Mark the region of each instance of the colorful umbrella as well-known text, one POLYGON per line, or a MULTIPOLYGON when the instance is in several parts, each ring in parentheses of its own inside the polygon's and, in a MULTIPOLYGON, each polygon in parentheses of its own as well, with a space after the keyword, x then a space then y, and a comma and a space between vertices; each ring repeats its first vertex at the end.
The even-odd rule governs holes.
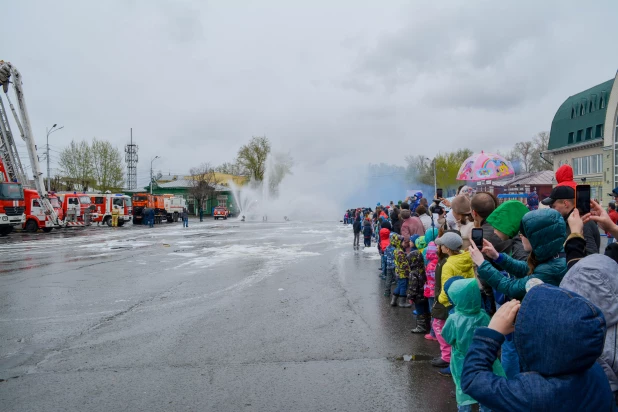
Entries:
POLYGON ((492 180, 515 174, 512 164, 501 156, 494 154, 481 152, 481 153, 473 155, 464 161, 457 175, 457 180, 469 181, 492 180))

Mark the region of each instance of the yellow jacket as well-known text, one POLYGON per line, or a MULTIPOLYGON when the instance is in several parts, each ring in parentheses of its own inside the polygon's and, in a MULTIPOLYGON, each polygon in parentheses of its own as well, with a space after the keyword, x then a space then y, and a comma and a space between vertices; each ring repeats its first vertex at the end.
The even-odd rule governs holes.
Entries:
POLYGON ((445 306, 451 306, 445 291, 445 285, 448 279, 454 276, 461 276, 464 278, 473 278, 475 275, 473 262, 469 252, 467 251, 448 257, 442 269, 441 280, 442 290, 437 300, 445 306))

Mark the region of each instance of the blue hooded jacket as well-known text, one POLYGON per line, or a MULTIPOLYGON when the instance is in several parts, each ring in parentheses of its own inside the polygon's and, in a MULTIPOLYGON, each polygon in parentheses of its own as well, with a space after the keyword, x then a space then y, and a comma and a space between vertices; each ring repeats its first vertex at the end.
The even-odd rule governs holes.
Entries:
POLYGON ((603 351, 606 328, 605 319, 600 309, 584 298, 572 292, 543 283, 530 289, 523 300, 515 322, 514 342, 520 361, 522 372, 510 380, 492 373, 492 365, 504 340, 504 336, 495 330, 487 328, 478 328, 465 359, 461 383, 462 391, 493 411, 577 411, 581 410, 600 411, 612 411, 614 404, 614 398, 603 369, 596 361, 603 351))

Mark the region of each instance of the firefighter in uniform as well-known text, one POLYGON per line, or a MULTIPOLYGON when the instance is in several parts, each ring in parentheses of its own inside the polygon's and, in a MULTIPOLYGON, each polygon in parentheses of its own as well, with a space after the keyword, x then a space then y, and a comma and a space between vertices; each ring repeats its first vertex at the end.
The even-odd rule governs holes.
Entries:
POLYGON ((118 206, 116 205, 113 206, 112 215, 112 227, 116 227, 118 226, 119 210, 118 206))

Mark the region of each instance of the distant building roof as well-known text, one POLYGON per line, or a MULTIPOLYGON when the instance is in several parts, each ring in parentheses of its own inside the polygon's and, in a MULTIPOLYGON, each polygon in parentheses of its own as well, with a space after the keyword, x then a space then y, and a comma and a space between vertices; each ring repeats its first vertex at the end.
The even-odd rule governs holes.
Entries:
POLYGON ((538 172, 524 173, 507 177, 507 178, 492 181, 492 186, 502 187, 516 185, 518 184, 522 186, 529 185, 529 186, 552 185, 554 184, 554 171, 542 171, 538 172))
MULTIPOLYGON (((158 184, 154 187, 158 187, 160 189, 181 189, 185 188, 187 189, 192 187, 193 181, 189 179, 179 179, 174 181, 158 184)), ((229 187, 217 184, 215 187, 215 191, 222 192, 231 190, 229 187)))
POLYGON ((548 150, 556 150, 567 146, 580 144, 603 138, 603 130, 607 109, 607 105, 611 90, 614 84, 614 78, 605 82, 569 97, 565 100, 556 113, 552 122, 548 147, 548 150))

